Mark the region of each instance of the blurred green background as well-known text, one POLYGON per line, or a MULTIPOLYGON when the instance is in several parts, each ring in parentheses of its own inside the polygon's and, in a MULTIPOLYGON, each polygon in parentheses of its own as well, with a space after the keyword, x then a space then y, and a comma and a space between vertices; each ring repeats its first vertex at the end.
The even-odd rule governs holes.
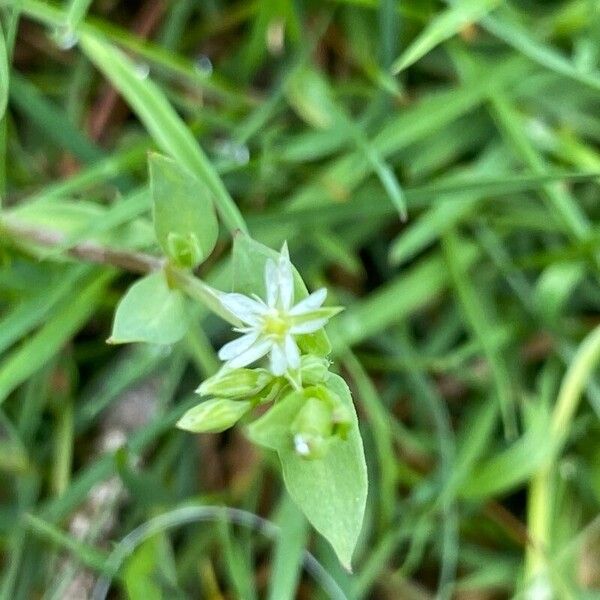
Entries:
MULTIPOLYGON (((339 598, 485 600, 517 597, 532 600, 600 598, 600 201, 600 3, 595 0, 460 0, 82 1, 0 0, 0 403, 0 599, 90 598, 98 578, 116 570, 109 597, 238 599, 339 598), (255 238, 277 249, 287 238, 293 260, 311 289, 324 285, 347 310, 329 326, 338 369, 350 384, 360 418, 370 476, 367 517, 350 575, 285 495, 275 459, 251 447, 240 428, 220 435, 191 436, 173 427, 184 411, 198 401, 192 390, 219 366, 214 350, 229 338, 222 323, 198 310, 185 340, 173 346, 107 346, 115 303, 138 275, 124 256, 157 254, 149 212, 146 154, 156 148, 195 169, 237 203, 255 238), (135 529, 130 546, 116 545, 135 529)), ((199 275, 219 286, 232 242, 223 226, 219 244, 199 275)))

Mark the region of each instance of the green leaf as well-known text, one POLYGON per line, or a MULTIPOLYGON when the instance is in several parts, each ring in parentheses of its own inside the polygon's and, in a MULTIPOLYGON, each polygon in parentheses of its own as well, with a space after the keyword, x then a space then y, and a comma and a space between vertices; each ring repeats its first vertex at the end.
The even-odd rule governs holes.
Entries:
POLYGON ((251 401, 242 401, 219 398, 202 402, 185 413, 177 423, 178 428, 195 433, 206 432, 216 433, 221 432, 231 427, 251 409, 253 404, 251 401))
POLYGON ((464 198, 464 200, 456 200, 451 197, 446 199, 442 198, 439 202, 417 219, 392 241, 389 252, 389 257, 391 265, 398 265, 412 258, 424 248, 438 238, 439 234, 459 222, 471 213, 480 201, 480 197, 473 194, 464 198))
MULTIPOLYGON (((233 290, 248 295, 255 294, 262 298, 266 297, 265 279, 264 275, 266 263, 268 259, 276 260, 279 254, 270 248, 256 241, 247 235, 240 233, 234 238, 233 255, 233 290)), ((331 345, 327 336, 323 329, 311 334, 298 336, 297 341, 303 353, 325 356, 331 352, 331 345)), ((294 268, 294 293, 295 303, 308 296, 307 289, 297 270, 294 268)))
POLYGON ((213 251, 218 235, 218 224, 210 193, 206 185, 186 169, 180 166, 173 160, 159 154, 151 154, 149 159, 150 186, 153 205, 153 213, 155 230, 158 242, 165 253, 180 266, 186 268, 195 268, 213 251))
POLYGON ((177 586, 175 567, 172 554, 172 549, 164 532, 143 541, 127 559, 123 569, 123 581, 127 596, 131 600, 160 600, 170 595, 177 586))
POLYGON ((317 71, 306 67, 297 71, 290 79, 287 86, 287 94, 288 100, 299 116, 315 128, 330 130, 333 135, 335 125, 354 141, 358 149, 362 152, 373 169, 394 205, 397 209, 402 220, 406 219, 407 213, 403 192, 393 170, 361 129, 341 106, 336 106, 333 99, 333 93, 329 86, 327 80, 317 71))
POLYGON ((71 30, 75 30, 85 18, 88 11, 93 0, 71 0, 68 9, 66 21, 67 21, 67 27, 71 30))
POLYGON ((9 70, 7 49, 4 34, 0 24, 0 120, 2 119, 6 110, 8 100, 9 82, 9 70))
POLYGON ((249 437, 256 443, 264 447, 276 450, 281 462, 285 484, 291 497, 302 510, 316 530, 324 536, 331 544, 344 567, 350 570, 352 555, 361 530, 366 502, 368 484, 365 458, 356 415, 349 390, 342 378, 332 374, 327 381, 327 387, 340 398, 350 417, 349 429, 345 440, 335 436, 331 441, 324 457, 320 459, 305 460, 294 449, 290 425, 306 401, 302 392, 292 393, 277 404, 262 417, 253 422, 248 428, 249 437))
POLYGON ((552 47, 541 42, 531 35, 531 31, 525 28, 515 19, 510 17, 510 13, 505 12, 504 15, 507 19, 496 17, 486 17, 481 24, 486 30, 532 60, 556 73, 588 86, 595 91, 600 90, 600 73, 596 70, 589 72, 577 68, 574 63, 552 47))
POLYGON ((392 72, 398 73, 417 61, 438 45, 456 34, 464 27, 469 24, 477 21, 499 4, 501 0, 463 0, 455 3, 449 8, 430 21, 426 28, 409 46, 392 65, 392 72))
POLYGON ((326 82, 315 70, 305 67, 295 72, 286 84, 286 94, 288 101, 300 118, 313 127, 320 129, 329 129, 335 121, 337 111, 332 99, 331 91, 326 82))
POLYGON ((554 440, 548 435, 549 423, 549 416, 542 407, 535 406, 527 407, 532 422, 525 434, 512 444, 475 467, 459 490, 461 497, 471 499, 482 499, 504 494, 531 478, 547 461, 552 455, 554 448, 554 440))
POLYGON ((76 293, 70 295, 53 308, 52 316, 48 318, 43 326, 33 335, 5 356, 0 365, 0 405, 15 388, 24 382, 61 350, 70 337, 76 333, 91 316, 101 303, 106 294, 106 288, 114 273, 105 271, 101 273, 93 273, 87 281, 80 282, 76 293))
POLYGON ((506 356, 491 343, 493 332, 499 327, 493 317, 493 304, 486 301, 485 294, 481 293, 474 285, 468 271, 457 259, 464 242, 452 228, 443 235, 442 246, 451 283, 453 285, 466 322, 479 342, 488 361, 495 385, 497 398, 502 412, 506 436, 514 439, 517 431, 515 400, 515 395, 506 356))
POLYGON ((138 342, 143 342, 159 344, 172 344, 180 340, 185 334, 187 330, 187 318, 183 296, 180 291, 170 289, 163 272, 156 272, 139 280, 129 288, 117 307, 111 336, 107 341, 112 344, 138 342))
POLYGON ((547 267, 538 278, 533 299, 539 311, 550 321, 557 320, 573 292, 586 275, 585 263, 569 261, 570 262, 557 262, 547 267))
POLYGON ((10 81, 10 92, 11 106, 18 109, 40 132, 45 140, 51 141, 60 148, 71 152, 85 163, 93 164, 105 157, 104 152, 76 127, 66 115, 55 103, 51 101, 27 78, 19 75, 18 71, 12 71, 10 81))

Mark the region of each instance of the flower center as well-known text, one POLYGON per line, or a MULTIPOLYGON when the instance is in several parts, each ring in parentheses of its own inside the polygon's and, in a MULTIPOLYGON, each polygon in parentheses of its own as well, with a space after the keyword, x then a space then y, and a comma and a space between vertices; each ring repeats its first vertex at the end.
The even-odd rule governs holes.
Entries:
POLYGON ((274 311, 264 316, 262 325, 263 333, 277 339, 283 339, 285 336, 289 328, 289 323, 279 311, 274 311))

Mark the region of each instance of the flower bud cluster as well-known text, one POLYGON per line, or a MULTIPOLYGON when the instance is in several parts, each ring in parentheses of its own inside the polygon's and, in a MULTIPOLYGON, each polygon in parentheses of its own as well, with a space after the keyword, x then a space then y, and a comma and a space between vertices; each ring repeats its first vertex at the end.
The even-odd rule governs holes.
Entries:
MULTIPOLYGON (((219 432, 231 427, 257 405, 274 402, 298 390, 294 390, 288 378, 274 375, 265 368, 240 368, 232 369, 225 366, 218 373, 204 381, 197 390, 199 395, 211 397, 186 413, 178 423, 178 427, 196 432, 219 432)), ((290 436, 296 452, 304 458, 313 459, 324 456, 331 441, 336 437, 344 438, 350 423, 349 415, 339 398, 324 385, 329 377, 329 360, 313 355, 302 355, 299 371, 299 377, 303 386, 300 391, 307 399, 290 426, 290 436)))
POLYGON ((317 385, 304 390, 306 401, 291 424, 291 430, 295 451, 304 458, 311 459, 322 458, 326 453, 329 445, 337 437, 344 439, 350 426, 350 415, 338 396, 326 387, 322 385, 317 385))
MULTIPOLYGON (((324 307, 327 290, 323 287, 295 303, 294 275, 286 243, 277 258, 268 258, 264 268, 265 298, 237 293, 218 293, 217 296, 223 308, 238 319, 242 326, 234 328, 241 336, 225 344, 219 351, 219 357, 225 362, 219 372, 202 383, 196 393, 209 398, 187 412, 177 424, 180 428, 195 432, 219 432, 233 426, 259 405, 281 402, 293 395, 297 399, 300 393, 304 400, 298 412, 288 425, 290 444, 298 455, 307 459, 316 459, 324 456, 333 439, 345 437, 351 422, 347 409, 337 395, 327 387, 330 361, 320 355, 321 351, 306 345, 306 338, 322 330, 329 319, 340 311, 341 307, 324 307), (262 361, 265 366, 250 368, 256 361, 262 361)), ((183 263, 193 264, 197 249, 192 237, 171 236, 168 240, 170 250, 183 263)))

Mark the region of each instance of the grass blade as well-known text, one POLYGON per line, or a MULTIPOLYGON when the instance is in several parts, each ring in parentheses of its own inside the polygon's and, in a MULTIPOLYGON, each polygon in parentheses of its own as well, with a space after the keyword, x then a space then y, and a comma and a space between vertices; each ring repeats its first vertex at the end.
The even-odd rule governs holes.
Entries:
POLYGON ((3 118, 7 108, 9 89, 9 63, 6 43, 4 34, 0 22, 0 122, 3 118))
POLYGON ((177 114, 157 85, 149 79, 141 79, 136 73, 134 64, 119 50, 92 34, 86 33, 81 35, 80 42, 81 47, 90 60, 96 65, 120 92, 138 116, 159 147, 202 179, 213 193, 216 207, 225 224, 232 233, 238 230, 247 231, 244 220, 216 171, 198 144, 190 131, 177 114))
POLYGON ((280 504, 278 517, 275 522, 281 525, 281 533, 276 543, 271 576, 269 583, 268 600, 293 600, 296 596, 297 587, 300 576, 304 552, 308 537, 308 524, 304 516, 286 493, 280 504))
POLYGON ((431 20, 424 30, 398 58, 392 63, 392 72, 398 73, 413 64, 441 43, 453 36, 470 23, 476 22, 499 4, 501 0, 460 0, 431 20))

